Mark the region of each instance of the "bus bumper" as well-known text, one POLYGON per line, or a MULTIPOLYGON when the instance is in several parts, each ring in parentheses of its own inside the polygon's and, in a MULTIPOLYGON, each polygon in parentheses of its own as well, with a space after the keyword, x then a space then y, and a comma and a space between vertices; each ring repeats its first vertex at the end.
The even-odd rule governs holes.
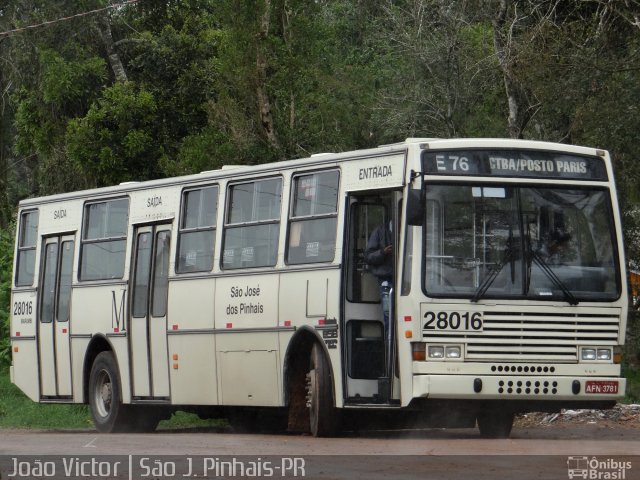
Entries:
POLYGON ((413 398, 485 400, 575 401, 615 401, 620 399, 624 396, 626 388, 626 379, 615 377, 591 377, 525 376, 441 375, 413 375, 413 398))

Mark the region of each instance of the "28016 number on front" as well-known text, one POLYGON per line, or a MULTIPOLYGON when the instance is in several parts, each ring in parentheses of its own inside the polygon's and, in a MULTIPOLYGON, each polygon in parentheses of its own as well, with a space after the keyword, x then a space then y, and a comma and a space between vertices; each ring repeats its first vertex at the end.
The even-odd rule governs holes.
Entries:
POLYGON ((483 317, 481 312, 468 312, 446 311, 429 311, 424 312, 423 319, 423 331, 446 331, 469 332, 483 332, 483 317))

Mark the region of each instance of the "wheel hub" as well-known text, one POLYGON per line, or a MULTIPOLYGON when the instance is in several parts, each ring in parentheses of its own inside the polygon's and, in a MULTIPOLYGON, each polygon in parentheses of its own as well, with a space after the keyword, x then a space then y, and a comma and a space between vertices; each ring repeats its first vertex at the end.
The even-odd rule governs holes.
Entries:
POLYGON ((101 391, 101 395, 102 401, 105 407, 108 408, 110 407, 112 398, 112 388, 110 383, 106 383, 102 385, 101 391))

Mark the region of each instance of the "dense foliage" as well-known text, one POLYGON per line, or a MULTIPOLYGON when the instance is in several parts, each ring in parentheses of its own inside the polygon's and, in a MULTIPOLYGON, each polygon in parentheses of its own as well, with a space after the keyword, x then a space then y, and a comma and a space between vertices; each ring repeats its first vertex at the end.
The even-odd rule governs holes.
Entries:
POLYGON ((11 354, 10 350, 9 331, 9 312, 11 285, 13 250, 13 230, 11 228, 0 231, 0 330, 0 367, 9 364, 11 354))
MULTIPOLYGON (((582 144, 609 149, 614 157, 625 229, 627 254, 633 267, 640 261, 640 163, 634 158, 640 122, 640 6, 636 0, 612 1, 551 2, 540 0, 383 0, 376 2, 360 0, 15 0, 0 4, 0 221, 5 255, 16 205, 21 198, 129 181, 196 172, 226 164, 255 163, 306 156, 315 152, 347 150, 398 141, 411 136, 508 136, 582 144), (23 28, 54 20, 46 26, 23 28)), ((10 259, 3 259, 0 272, 1 290, 6 290, 10 259)))

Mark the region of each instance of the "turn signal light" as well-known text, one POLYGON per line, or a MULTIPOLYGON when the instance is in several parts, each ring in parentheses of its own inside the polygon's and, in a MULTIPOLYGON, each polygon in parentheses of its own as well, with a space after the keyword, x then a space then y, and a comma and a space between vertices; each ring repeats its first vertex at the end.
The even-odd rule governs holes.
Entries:
POLYGON ((422 342, 411 342, 412 352, 412 361, 426 361, 426 344, 422 342))
POLYGON ((622 362, 622 352, 620 347, 614 347, 613 352, 613 363, 616 364, 621 364, 622 362))

